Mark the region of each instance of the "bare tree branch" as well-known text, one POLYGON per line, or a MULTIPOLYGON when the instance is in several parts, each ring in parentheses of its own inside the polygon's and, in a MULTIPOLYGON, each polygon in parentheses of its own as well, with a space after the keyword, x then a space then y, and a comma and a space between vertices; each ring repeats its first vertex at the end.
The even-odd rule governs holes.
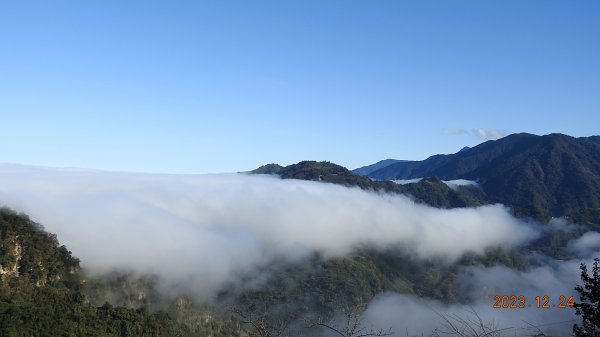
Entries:
POLYGON ((248 324, 252 326, 258 337, 289 337, 289 321, 280 321, 272 322, 270 321, 267 313, 263 313, 259 315, 255 315, 251 310, 243 310, 234 306, 231 311, 239 317, 241 323, 248 324))
POLYGON ((514 327, 498 328, 496 323, 493 321, 489 322, 485 322, 473 308, 470 308, 466 317, 462 317, 457 314, 445 314, 435 311, 437 315, 441 317, 442 321, 442 325, 446 330, 441 333, 463 337, 501 337, 502 332, 513 328, 514 327))
POLYGON ((328 322, 324 322, 322 318, 312 323, 309 322, 308 328, 319 327, 325 328, 343 337, 380 337, 392 335, 391 328, 386 331, 382 329, 378 330, 367 330, 367 328, 362 325, 362 313, 364 312, 365 304, 360 303, 351 308, 347 308, 343 311, 345 318, 344 326, 340 327, 332 321, 328 322))

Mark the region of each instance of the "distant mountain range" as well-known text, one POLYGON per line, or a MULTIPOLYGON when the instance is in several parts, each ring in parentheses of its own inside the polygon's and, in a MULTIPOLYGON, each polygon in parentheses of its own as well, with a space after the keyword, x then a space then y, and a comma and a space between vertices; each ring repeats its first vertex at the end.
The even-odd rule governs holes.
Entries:
POLYGON ((377 163, 365 166, 352 170, 353 173, 358 175, 367 176, 373 172, 399 162, 406 162, 403 160, 390 159, 386 159, 378 162, 377 163))
POLYGON ((316 180, 391 192, 410 194, 417 199, 437 207, 458 207, 489 203, 502 203, 511 207, 517 216, 529 216, 545 221, 554 216, 568 216, 579 218, 584 214, 599 214, 596 210, 600 209, 600 136, 576 138, 561 134, 553 134, 542 136, 522 133, 510 135, 496 141, 488 141, 471 148, 465 148, 454 154, 432 156, 422 161, 406 161, 389 159, 351 171, 331 163, 303 162, 285 167, 274 164, 264 166, 252 172, 278 174, 284 178, 316 180), (441 180, 452 180, 463 179, 477 181, 478 186, 462 186, 454 191, 442 184, 441 180), (406 180, 416 178, 429 178, 417 183, 402 185, 391 183, 396 180, 406 180), (435 189, 426 188, 435 183, 435 189))
POLYGON ((600 136, 576 138, 560 134, 553 134, 542 136, 522 133, 510 135, 498 140, 485 142, 477 146, 449 155, 436 155, 421 161, 406 161, 394 163, 368 174, 370 178, 384 180, 407 179, 423 177, 438 177, 445 180, 462 179, 477 180, 491 202, 498 202, 520 208, 529 208, 537 212, 544 212, 552 216, 562 216, 585 209, 593 209, 600 208, 600 136))
POLYGON ((254 174, 275 174, 284 179, 294 179, 318 181, 326 183, 332 183, 350 187, 359 187, 363 189, 410 195, 415 201, 439 208, 449 208, 475 206, 487 203, 482 191, 479 187, 469 187, 451 188, 440 180, 436 178, 428 178, 412 184, 399 184, 389 181, 374 181, 368 177, 357 175, 343 166, 328 162, 304 161, 284 167, 276 164, 267 164, 250 172, 254 174))

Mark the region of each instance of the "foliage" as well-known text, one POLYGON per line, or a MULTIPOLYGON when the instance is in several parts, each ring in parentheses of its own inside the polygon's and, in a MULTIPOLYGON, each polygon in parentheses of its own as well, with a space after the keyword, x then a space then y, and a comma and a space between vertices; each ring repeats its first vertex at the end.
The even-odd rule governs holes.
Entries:
POLYGON ((593 229, 600 232, 600 208, 592 209, 587 209, 582 209, 569 215, 567 218, 571 223, 584 224, 593 229))
POLYGON ((257 174, 278 174, 279 172, 282 168, 283 167, 277 164, 271 163, 272 164, 267 164, 260 167, 256 169, 251 171, 250 173, 257 174))
POLYGON ((575 324, 573 330, 574 335, 578 337, 591 336, 600 336, 600 259, 596 258, 595 257, 592 269, 592 275, 588 274, 587 267, 583 262, 580 267, 581 273, 581 278, 583 282, 583 286, 579 285, 574 289, 579 293, 581 302, 576 302, 574 306, 577 315, 582 317, 582 326, 575 324))

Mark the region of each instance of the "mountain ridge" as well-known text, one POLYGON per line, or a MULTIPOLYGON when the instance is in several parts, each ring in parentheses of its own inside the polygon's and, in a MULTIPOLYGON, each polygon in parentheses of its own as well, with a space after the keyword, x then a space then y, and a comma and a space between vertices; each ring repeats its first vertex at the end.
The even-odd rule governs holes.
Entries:
POLYGON ((403 194, 412 197, 416 202, 428 204, 433 207, 445 208, 468 207, 477 206, 488 203, 478 186, 461 186, 455 189, 451 188, 439 179, 435 178, 425 179, 418 182, 406 184, 399 184, 389 181, 376 181, 364 176, 357 175, 345 167, 330 162, 302 161, 301 162, 283 167, 277 164, 270 164, 264 165, 250 172, 252 174, 272 174, 277 175, 283 179, 294 179, 316 181, 336 184, 348 187, 358 187, 364 190, 379 192, 403 194))
POLYGON ((502 203, 513 209, 515 215, 522 217, 531 217, 546 223, 551 217, 571 216, 576 218, 578 213, 595 214, 592 210, 600 208, 600 136, 581 137, 577 138, 557 133, 540 136, 527 133, 518 133, 496 140, 490 140, 470 148, 464 148, 453 154, 436 154, 422 161, 398 161, 389 163, 385 160, 362 168, 368 169, 378 164, 384 166, 364 176, 333 163, 325 162, 304 161, 284 167, 276 164, 269 164, 256 169, 251 173, 275 174, 284 179, 295 179, 312 180, 340 184, 346 186, 357 186, 363 189, 411 195, 417 202, 423 202, 435 207, 465 207, 493 203, 502 203), (445 189, 441 180, 454 180, 459 179, 473 180, 478 182, 477 186, 461 187, 456 195, 445 189), (414 183, 402 185, 393 183, 394 180, 407 180, 417 178, 433 178, 414 183))
POLYGON ((471 148, 448 155, 434 155, 422 161, 415 161, 395 163, 369 174, 369 178, 382 180, 411 179, 431 176, 446 180, 460 179, 479 180, 481 186, 492 202, 498 202, 513 206, 533 208, 550 216, 563 216, 584 209, 600 208, 600 136, 582 137, 577 138, 557 133, 541 136, 525 133, 508 135, 498 140, 490 140, 471 148))
POLYGON ((353 170, 352 171, 353 173, 358 175, 367 176, 371 173, 375 171, 386 167, 392 164, 400 162, 405 162, 406 160, 389 159, 385 159, 370 165, 360 167, 353 170))

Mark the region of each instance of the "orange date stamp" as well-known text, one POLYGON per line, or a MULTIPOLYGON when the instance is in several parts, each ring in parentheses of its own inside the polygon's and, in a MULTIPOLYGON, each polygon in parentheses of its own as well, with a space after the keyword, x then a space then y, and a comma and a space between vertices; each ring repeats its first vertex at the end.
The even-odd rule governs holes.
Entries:
POLYGON ((561 295, 556 298, 552 298, 546 295, 539 296, 535 296, 534 301, 529 302, 524 295, 518 296, 513 295, 511 296, 500 296, 496 295, 494 305, 493 303, 493 308, 498 309, 513 309, 536 308, 540 309, 559 308, 561 309, 573 307, 575 303, 572 295, 568 297, 567 296, 561 295))

